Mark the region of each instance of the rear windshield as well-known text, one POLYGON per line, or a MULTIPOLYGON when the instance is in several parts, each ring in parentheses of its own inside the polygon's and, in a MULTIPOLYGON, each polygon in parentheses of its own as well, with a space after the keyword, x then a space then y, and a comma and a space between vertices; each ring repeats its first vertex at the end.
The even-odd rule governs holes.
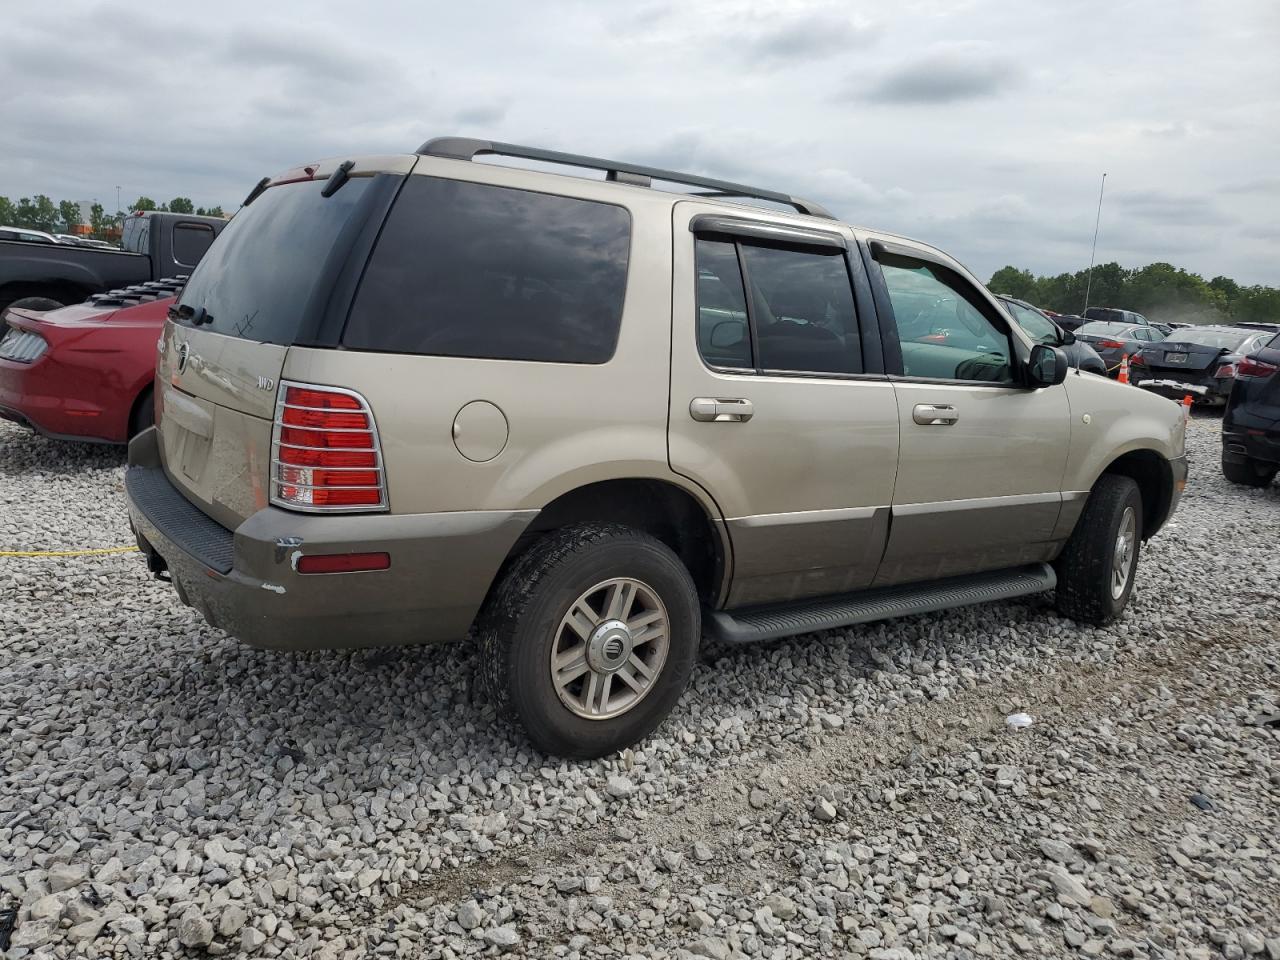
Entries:
POLYGON ((630 214, 616 205, 509 188, 411 175, 394 204, 363 277, 343 335, 343 346, 354 349, 434 355, 576 363, 605 363, 614 353, 624 304, 630 243, 630 214))
POLYGON ((320 196, 326 180, 306 181, 271 187, 238 212, 205 253, 183 291, 178 305, 196 310, 195 318, 184 318, 184 323, 203 318, 212 332, 253 340, 288 345, 294 344, 318 283, 326 275, 326 263, 340 234, 368 189, 372 179, 357 176, 328 198, 320 196))
POLYGON ((1169 339, 1180 343, 1208 346, 1219 349, 1225 348, 1235 350, 1251 335, 1241 331, 1217 329, 1193 329, 1179 331, 1169 339))
POLYGON ((1111 308, 1088 308, 1085 312, 1084 316, 1089 319, 1106 322, 1119 323, 1130 322, 1126 316, 1123 310, 1111 308))
POLYGON ((1128 336, 1132 329, 1132 325, 1117 323, 1090 322, 1083 325, 1076 331, 1077 335, 1092 336, 1128 336))

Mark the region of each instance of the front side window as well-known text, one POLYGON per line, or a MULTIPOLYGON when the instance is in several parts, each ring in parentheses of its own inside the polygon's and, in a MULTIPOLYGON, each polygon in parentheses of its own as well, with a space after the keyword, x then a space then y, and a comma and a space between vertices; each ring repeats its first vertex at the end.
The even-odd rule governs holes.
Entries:
POLYGON ((861 343, 851 284, 842 249, 815 247, 788 247, 729 239, 699 238, 696 242, 696 266, 698 274, 698 342, 702 357, 713 367, 757 369, 761 371, 838 375, 863 373, 861 343))
POLYGON ((879 263, 889 294, 900 343, 904 376, 921 378, 986 382, 1004 384, 1014 382, 1009 336, 978 306, 979 296, 962 279, 944 268, 921 260, 882 252, 879 263))
POLYGON ((402 190, 384 226, 356 295, 342 339, 345 347, 373 351, 497 359, 600 364, 612 358, 618 338, 625 296, 631 232, 630 213, 615 205, 517 189, 412 175, 402 190))

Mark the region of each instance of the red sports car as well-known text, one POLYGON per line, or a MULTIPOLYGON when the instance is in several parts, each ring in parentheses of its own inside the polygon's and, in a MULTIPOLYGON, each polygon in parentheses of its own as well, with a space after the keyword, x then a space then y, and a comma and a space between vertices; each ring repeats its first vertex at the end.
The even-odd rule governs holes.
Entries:
POLYGON ((45 312, 11 308, 0 322, 0 416, 30 427, 47 436, 63 439, 122 444, 154 422, 152 392, 158 340, 169 308, 186 278, 156 281, 96 295, 84 303, 45 312))

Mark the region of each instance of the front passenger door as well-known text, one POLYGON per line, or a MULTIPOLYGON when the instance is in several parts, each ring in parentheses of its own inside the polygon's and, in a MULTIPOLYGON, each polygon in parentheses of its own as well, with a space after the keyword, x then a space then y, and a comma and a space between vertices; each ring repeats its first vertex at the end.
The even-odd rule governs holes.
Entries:
POLYGON ((1021 363, 1029 347, 1013 335, 1007 318, 960 266, 930 249, 887 240, 870 243, 872 283, 876 293, 887 367, 895 391, 900 423, 900 451, 888 544, 875 583, 887 585, 1003 568, 1052 558, 1060 541, 1057 526, 1070 431, 1069 406, 1064 386, 1034 389, 1022 386, 1021 363))

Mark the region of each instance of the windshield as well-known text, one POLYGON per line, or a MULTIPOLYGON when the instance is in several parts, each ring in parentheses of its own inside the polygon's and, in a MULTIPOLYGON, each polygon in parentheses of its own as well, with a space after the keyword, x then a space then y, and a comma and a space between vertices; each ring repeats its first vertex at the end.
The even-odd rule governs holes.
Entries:
POLYGON ((1039 343, 1054 345, 1058 344, 1060 340, 1059 334, 1053 323, 1037 310, 1008 301, 1004 301, 1014 318, 1025 332, 1034 340, 1039 343))
POLYGON ((1119 323, 1090 322, 1083 325, 1076 331, 1077 335, 1090 336, 1129 337, 1133 326, 1119 323))
POLYGON ((1173 339, 1180 343, 1209 346, 1214 348, 1236 350, 1251 334, 1240 331, 1224 329, 1193 329, 1178 332, 1173 339))
POLYGON ((179 303, 185 324, 200 319, 212 332, 263 342, 290 345, 294 343, 336 240, 372 182, 370 178, 356 177, 327 199, 320 194, 327 181, 305 181, 271 187, 239 211, 210 247, 186 284, 179 303))

